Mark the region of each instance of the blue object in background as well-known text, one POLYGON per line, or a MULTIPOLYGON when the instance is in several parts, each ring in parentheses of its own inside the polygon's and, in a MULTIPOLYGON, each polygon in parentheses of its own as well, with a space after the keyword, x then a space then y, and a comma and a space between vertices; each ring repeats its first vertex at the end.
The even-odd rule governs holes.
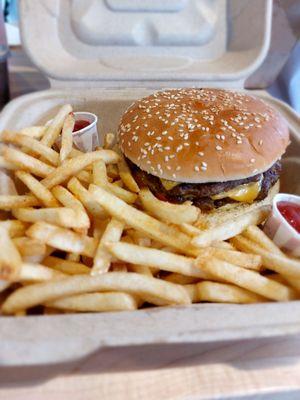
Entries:
POLYGON ((14 25, 17 25, 19 20, 18 4, 18 0, 2 0, 2 5, 4 12, 5 23, 6 22, 7 22, 14 25))

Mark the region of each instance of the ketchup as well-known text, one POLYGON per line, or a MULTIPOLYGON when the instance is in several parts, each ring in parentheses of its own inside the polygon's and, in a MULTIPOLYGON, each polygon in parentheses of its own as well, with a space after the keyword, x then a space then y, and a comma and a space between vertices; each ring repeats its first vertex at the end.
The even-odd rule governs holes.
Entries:
POLYGON ((90 122, 86 120, 76 120, 75 123, 74 127, 73 132, 76 132, 84 128, 85 128, 90 125, 90 122))
POLYGON ((286 201, 282 201, 277 203, 277 207, 280 212, 289 224, 299 233, 300 233, 300 205, 290 202, 286 201))

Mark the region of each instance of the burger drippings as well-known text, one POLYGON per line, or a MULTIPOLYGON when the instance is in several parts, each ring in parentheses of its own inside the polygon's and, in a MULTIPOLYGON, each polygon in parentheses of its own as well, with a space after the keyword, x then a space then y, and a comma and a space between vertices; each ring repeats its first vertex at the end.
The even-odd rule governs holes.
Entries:
POLYGON ((236 201, 228 197, 213 201, 212 196, 229 191, 239 186, 255 182, 261 181, 260 191, 256 199, 257 202, 266 198, 271 187, 278 181, 281 170, 281 164, 279 160, 270 168, 262 174, 258 174, 254 176, 243 179, 229 181, 225 182, 209 183, 181 183, 177 185, 170 190, 166 190, 159 178, 142 170, 128 159, 127 160, 128 164, 135 179, 140 188, 144 187, 148 187, 151 191, 158 199, 178 204, 184 203, 186 201, 191 201, 194 205, 198 207, 203 211, 209 211, 229 203, 236 202, 236 201))

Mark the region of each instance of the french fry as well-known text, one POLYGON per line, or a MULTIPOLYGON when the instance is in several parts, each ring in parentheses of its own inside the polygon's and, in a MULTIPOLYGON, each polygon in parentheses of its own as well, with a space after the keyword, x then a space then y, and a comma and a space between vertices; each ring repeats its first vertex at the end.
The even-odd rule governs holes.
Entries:
POLYGON ((18 169, 18 167, 13 163, 5 160, 3 156, 0 156, 0 168, 4 169, 5 170, 10 170, 14 171, 18 169))
POLYGON ((69 104, 61 107, 57 114, 51 122, 46 128, 45 132, 41 140, 42 143, 49 147, 52 147, 55 142, 60 134, 65 120, 68 114, 72 112, 72 108, 69 104))
POLYGON ((109 218, 103 219, 98 219, 98 218, 93 221, 93 237, 99 240, 102 236, 105 230, 107 225, 110 221, 110 219, 109 218))
POLYGON ((222 240, 226 240, 239 234, 249 226, 255 224, 259 224, 266 218, 267 214, 267 208, 261 208, 248 213, 244 214, 232 221, 227 222, 218 226, 208 229, 204 231, 200 234, 192 239, 192 244, 196 246, 203 247, 211 244, 212 242, 222 240))
POLYGON ((109 182, 107 175, 106 166, 103 160, 96 161, 98 162, 93 163, 93 183, 98 186, 103 188, 108 191, 114 194, 120 198, 128 203, 134 203, 137 197, 137 195, 113 184, 109 182))
POLYGON ((262 259, 260 255, 254 254, 247 254, 234 250, 228 250, 226 249, 209 247, 199 251, 199 255, 198 257, 202 258, 202 253, 207 257, 214 257, 227 262, 232 263, 236 265, 244 268, 253 270, 260 271, 262 264, 262 259))
POLYGON ((91 269, 85 265, 81 263, 68 260, 60 259, 62 258, 51 256, 49 256, 44 259, 43 263, 44 265, 54 269, 68 275, 86 274, 90 274, 91 269))
POLYGON ((134 272, 148 276, 153 276, 153 273, 152 273, 150 268, 142 265, 130 264, 132 265, 128 266, 129 270, 133 272, 134 272))
POLYGON ((55 171, 55 168, 27 154, 15 149, 7 147, 2 147, 2 153, 5 160, 16 165, 19 169, 30 172, 35 175, 43 178, 55 171))
POLYGON ((107 133, 104 138, 104 146, 103 144, 104 149, 112 149, 115 141, 115 134, 113 133, 107 133))
POLYGON ((128 269, 126 264, 117 262, 118 263, 113 263, 111 267, 111 271, 114 272, 128 272, 128 269))
POLYGON ((159 200, 153 195, 149 189, 142 189, 139 193, 139 197, 144 208, 144 209, 150 213, 155 217, 165 222, 177 224, 187 223, 190 224, 194 223, 197 219, 199 214, 199 208, 196 207, 190 204, 173 204, 159 200))
POLYGON ((265 302, 266 298, 257 294, 247 290, 230 284, 222 283, 207 281, 203 281, 196 285, 198 293, 197 296, 198 301, 214 302, 219 303, 228 303, 245 304, 265 302))
POLYGON ((77 175, 76 175, 78 179, 82 182, 87 183, 85 184, 89 184, 93 181, 91 181, 91 176, 89 172, 85 170, 80 171, 77 175))
POLYGON ((118 153, 120 157, 118 164, 119 173, 122 180, 125 186, 132 192, 138 193, 139 192, 139 188, 135 180, 132 175, 130 170, 122 153, 118 153))
MULTIPOLYGON (((23 237, 18 237, 13 239, 13 242, 18 250, 23 260, 29 258, 40 257, 44 258, 46 254, 47 250, 47 246, 43 243, 38 240, 29 238, 25 236, 23 237)), ((25 260, 28 262, 30 261, 25 260)))
POLYGON ((93 183, 96 185, 100 186, 105 184, 108 183, 108 179, 107 174, 105 162, 103 160, 99 160, 95 162, 94 162, 92 166, 93 168, 93 183))
POLYGON ((146 300, 150 299, 153 304, 163 305, 180 304, 189 304, 190 300, 188 295, 183 287, 178 285, 151 277, 134 273, 122 273, 114 272, 112 273, 106 273, 95 276, 79 275, 52 282, 40 283, 34 285, 26 286, 15 291, 8 297, 2 306, 2 312, 6 314, 11 314, 20 310, 24 310, 39 304, 45 304, 60 298, 99 291, 119 291, 138 296, 146 300))
POLYGON ((62 186, 58 185, 53 188, 52 191, 53 195, 66 207, 70 208, 75 211, 76 215, 76 221, 73 228, 77 228, 80 232, 84 233, 90 226, 90 220, 83 205, 72 193, 62 186))
POLYGON ((48 306, 56 308, 70 311, 85 312, 99 312, 126 311, 134 310, 138 308, 138 303, 135 297, 125 293, 115 292, 113 293, 98 293, 84 294, 72 296, 65 298, 56 300, 52 302, 48 303, 48 306))
POLYGON ((261 229, 254 225, 250 225, 242 234, 243 236, 256 243, 261 247, 270 252, 276 254, 283 256, 284 254, 275 244, 261 229))
POLYGON ((94 198, 105 210, 116 218, 148 236, 163 243, 168 246, 175 248, 190 255, 197 255, 198 249, 194 248, 190 245, 190 238, 175 228, 157 220, 138 210, 129 205, 117 197, 103 189, 94 185, 90 185, 90 192, 94 198))
POLYGON ((68 183, 67 187, 81 202, 84 206, 90 215, 98 219, 102 219, 107 217, 107 213, 106 212, 100 204, 96 202, 92 195, 89 192, 79 181, 77 178, 72 178, 68 183))
POLYGON ((37 206, 40 204, 39 200, 35 197, 31 195, 0 195, 0 210, 11 210, 20 207, 28 207, 37 206))
POLYGON ((80 260, 80 255, 75 253, 68 253, 66 256, 66 260, 77 262, 81 261, 80 260))
POLYGON ((59 155, 56 151, 37 140, 28 136, 13 132, 4 131, 1 136, 3 142, 15 144, 21 146, 23 146, 32 153, 42 157, 53 165, 56 166, 59 162, 59 155))
POLYGON ((53 187, 51 191, 55 197, 60 203, 66 207, 71 208, 74 210, 81 211, 85 211, 85 209, 81 202, 68 190, 64 187, 60 185, 56 185, 58 186, 53 187))
POLYGON ((234 246, 243 251, 248 253, 250 252, 261 256, 263 265, 269 269, 279 273, 283 275, 283 276, 290 275, 296 278, 300 278, 300 261, 296 259, 289 258, 284 255, 269 252, 250 240, 240 235, 231 239, 234 246))
POLYGON ((21 237, 19 236, 24 236, 26 230, 28 226, 28 225, 21 221, 15 220, 7 220, 5 221, 0 221, 0 231, 3 229, 7 231, 9 236, 12 238, 21 237))
POLYGON ((3 280, 0 280, 0 293, 7 289, 11 284, 11 282, 3 280))
POLYGON ((16 171, 15 176, 23 182, 37 199, 47 207, 57 207, 60 205, 50 191, 46 188, 34 177, 29 173, 24 171, 16 171))
POLYGON ((137 264, 150 267, 156 267, 166 271, 179 273, 183 275, 206 279, 209 275, 204 273, 200 266, 195 265, 195 259, 162 251, 160 250, 144 247, 122 242, 116 243, 107 243, 106 248, 118 259, 128 263, 137 264))
POLYGON ((272 280, 254 271, 248 270, 227 262, 212 258, 204 264, 200 263, 203 270, 216 278, 221 279, 272 300, 281 301, 287 301, 297 299, 297 293, 293 290, 286 286, 272 280))
POLYGON ((116 181, 115 180, 112 184, 115 186, 118 186, 122 188, 123 188, 124 184, 123 186, 123 183, 121 179, 116 181))
POLYGON ((112 260, 112 256, 110 252, 106 248, 106 244, 109 242, 118 242, 121 238, 124 227, 123 223, 113 218, 112 218, 110 222, 108 223, 101 239, 97 248, 92 269, 91 274, 94 275, 108 271, 112 260))
POLYGON ((197 235, 201 234, 201 230, 193 225, 186 223, 181 223, 179 226, 182 231, 183 232, 190 236, 199 236, 197 235))
POLYGON ((59 227, 45 222, 37 222, 29 228, 26 233, 27 236, 41 241, 42 242, 57 249, 64 251, 78 253, 89 257, 93 257, 95 253, 97 244, 97 240, 94 239, 85 235, 81 235, 72 231, 68 229, 59 227))
MULTIPOLYGON (((82 228, 84 229, 89 227, 89 225, 86 225, 86 221, 82 221, 78 216, 78 214, 75 209, 64 207, 58 208, 41 208, 37 209, 31 208, 20 208, 12 210, 14 217, 22 221, 34 223, 40 221, 48 222, 48 223, 68 228, 82 228)), ((87 222, 89 223, 89 219, 87 222)))
POLYGON ((117 179, 119 178, 119 174, 118 169, 116 164, 107 164, 106 168, 107 170, 107 174, 108 178, 112 180, 117 179))
POLYGON ((35 138, 35 139, 39 139, 45 134, 46 128, 45 126, 30 126, 32 127, 27 127, 20 130, 19 132, 20 134, 35 138))
POLYGON ((55 186, 63 182, 79 173, 83 169, 87 166, 92 164, 96 161, 101 159, 105 161, 105 163, 112 163, 118 161, 118 155, 114 152, 110 150, 101 150, 87 153, 86 153, 78 157, 66 160, 63 164, 51 172, 42 182, 44 186, 50 189, 55 186))
POLYGON ((129 204, 131 204, 135 202, 137 198, 137 195, 122 188, 111 183, 107 182, 105 185, 101 185, 100 187, 113 194, 122 200, 129 204))
POLYGON ((236 250, 232 244, 228 242, 222 241, 214 241, 216 242, 212 242, 211 245, 212 247, 220 249, 235 250, 236 250))
POLYGON ((75 119, 74 114, 70 113, 65 119, 62 130, 62 137, 60 153, 60 159, 61 163, 66 159, 67 159, 72 149, 73 145, 73 132, 75 123, 75 119))
POLYGON ((170 273, 169 275, 164 278, 164 280, 178 284, 182 285, 186 285, 193 284, 199 282, 199 278, 194 277, 185 275, 178 273, 170 273))
POLYGON ((284 279, 289 285, 300 293, 300 279, 293 276, 286 275, 285 274, 284 279))
POLYGON ((60 272, 54 270, 43 265, 28 263, 23 263, 20 268, 18 275, 15 279, 22 282, 37 282, 50 281, 64 278, 68 276, 60 272))
POLYGON ((193 283, 188 283, 183 286, 187 293, 190 299, 191 303, 196 303, 200 302, 199 292, 198 289, 197 284, 193 283))
POLYGON ((7 230, 2 228, 0 232, 0 279, 2 280, 6 280, 10 281, 14 279, 18 275, 22 262, 21 256, 15 245, 12 240, 9 236, 7 230))

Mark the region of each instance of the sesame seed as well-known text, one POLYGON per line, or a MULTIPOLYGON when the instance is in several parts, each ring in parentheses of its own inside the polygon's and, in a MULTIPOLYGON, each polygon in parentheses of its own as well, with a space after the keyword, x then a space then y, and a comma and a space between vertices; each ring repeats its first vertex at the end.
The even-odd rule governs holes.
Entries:
POLYGON ((255 161, 255 159, 253 158, 249 161, 252 163, 256 162, 255 161))
POLYGON ((178 166, 176 167, 176 171, 178 171, 182 168, 179 166, 178 166))
POLYGON ((172 175, 173 178, 176 178, 176 174, 174 172, 172 175))
POLYGON ((217 144, 216 149, 217 151, 221 151, 222 149, 222 147, 218 145, 217 144))
POLYGON ((207 167, 203 166, 201 166, 201 170, 204 171, 208 170, 207 169, 207 167))
POLYGON ((195 165, 197 166, 194 166, 194 170, 198 172, 200 171, 199 166, 195 165))
POLYGON ((162 132, 163 137, 164 136, 167 135, 168 132, 166 130, 162 132))
POLYGON ((200 163, 203 165, 201 166, 207 167, 207 163, 205 162, 200 163))
POLYGON ((263 139, 259 140, 259 145, 261 146, 263 144, 263 140, 261 140, 263 139))
POLYGON ((172 141, 174 140, 172 136, 169 136, 168 139, 172 141))

